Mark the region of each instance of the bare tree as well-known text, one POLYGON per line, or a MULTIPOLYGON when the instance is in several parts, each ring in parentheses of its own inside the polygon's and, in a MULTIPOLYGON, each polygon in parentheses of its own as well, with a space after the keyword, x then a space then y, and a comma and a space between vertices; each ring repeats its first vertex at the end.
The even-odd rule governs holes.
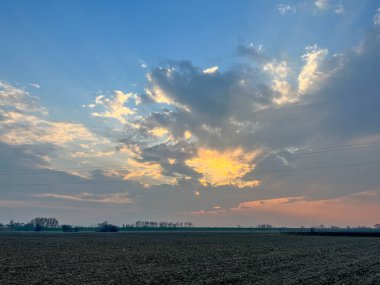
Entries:
POLYGON ((46 218, 48 217, 38 217, 31 220, 30 223, 33 227, 37 227, 38 226, 44 228, 57 228, 59 227, 59 223, 57 219, 52 217, 46 218))

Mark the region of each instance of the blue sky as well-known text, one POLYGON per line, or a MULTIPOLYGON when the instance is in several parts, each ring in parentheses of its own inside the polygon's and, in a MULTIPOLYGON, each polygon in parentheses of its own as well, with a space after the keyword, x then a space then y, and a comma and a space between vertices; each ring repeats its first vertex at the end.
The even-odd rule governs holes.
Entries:
MULTIPOLYGON (((358 173, 358 169, 342 171, 338 166, 328 178, 325 173, 278 177, 260 174, 260 170, 294 169, 375 161, 378 154, 376 147, 355 149, 350 152, 335 152, 330 156, 317 155, 310 159, 299 159, 293 152, 329 147, 374 144, 380 140, 377 117, 373 108, 379 100, 375 75, 380 55, 377 51, 380 1, 351 0, 264 1, 0 1, 0 32, 2 36, 0 47, 0 130, 3 158, 1 171, 14 173, 1 178, 4 185, 14 183, 16 170, 42 171, 39 175, 16 175, 16 181, 22 179, 32 190, 26 191, 24 186, 0 186, 3 197, 0 213, 7 218, 26 219, 35 214, 55 215, 68 222, 76 223, 74 211, 82 212, 82 223, 93 222, 103 217, 121 224, 125 212, 132 219, 157 217, 194 220, 199 224, 223 224, 227 216, 230 224, 252 223, 250 215, 261 215, 252 222, 295 225, 329 222, 329 217, 304 216, 305 207, 329 208, 332 222, 348 224, 350 220, 338 218, 353 200, 368 212, 375 205, 367 205, 365 197, 377 195, 379 186, 374 165, 353 182, 346 178, 358 173), (121 183, 107 184, 107 192, 95 181, 120 178, 121 183), (255 202, 266 200, 269 208, 256 210, 255 202), (53 185, 54 190, 38 186, 35 181, 53 185), (298 212, 298 216, 286 207, 291 203, 298 212), (73 180, 82 179, 81 184, 63 184, 73 180), (289 215, 285 220, 275 215, 279 212, 289 215), (6 153, 18 153, 16 158, 7 157, 6 153)), ((361 215, 356 223, 369 224, 375 221, 361 215)))

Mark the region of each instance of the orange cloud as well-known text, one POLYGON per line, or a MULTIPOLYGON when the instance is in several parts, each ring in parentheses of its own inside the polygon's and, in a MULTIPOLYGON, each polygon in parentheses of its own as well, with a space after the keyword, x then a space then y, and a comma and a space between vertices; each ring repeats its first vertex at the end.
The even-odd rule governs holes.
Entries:
POLYGON ((245 214, 254 215, 260 213, 269 215, 273 215, 293 217, 297 219, 301 218, 318 224, 357 225, 372 225, 378 222, 378 218, 380 215, 380 202, 378 198, 380 197, 379 192, 373 191, 368 192, 363 192, 340 197, 331 199, 310 200, 305 197, 287 197, 262 200, 249 201, 241 203, 235 208, 229 209, 232 214, 245 214))
POLYGON ((245 187, 254 187, 259 185, 259 181, 244 181, 240 179, 247 173, 253 170, 255 165, 250 162, 258 155, 259 151, 249 152, 244 152, 242 148, 230 149, 224 151, 220 151, 204 148, 200 148, 198 151, 197 156, 185 161, 186 165, 193 168, 194 170, 203 175, 199 181, 205 186, 209 184, 213 186, 233 185, 240 188, 245 187))
POLYGON ((126 174, 126 170, 110 170, 104 171, 104 175, 109 176, 115 176, 122 177, 123 180, 131 180, 138 181, 147 186, 153 185, 168 184, 172 184, 170 185, 176 184, 177 180, 175 178, 163 175, 163 170, 160 164, 151 162, 140 162, 136 160, 132 159, 127 159, 127 165, 126 169, 128 169, 126 174))
POLYGON ((154 128, 148 131, 151 135, 152 135, 156 137, 160 138, 164 136, 170 132, 167 129, 163 128, 154 128))

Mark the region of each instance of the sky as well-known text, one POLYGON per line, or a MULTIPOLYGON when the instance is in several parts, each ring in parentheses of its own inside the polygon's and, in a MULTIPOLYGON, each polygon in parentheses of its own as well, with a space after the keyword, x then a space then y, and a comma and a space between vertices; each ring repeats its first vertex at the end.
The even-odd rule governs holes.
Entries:
POLYGON ((2 0, 0 6, 0 222, 6 223, 10 220, 26 222, 37 216, 54 216, 62 223, 89 225, 106 220, 119 225, 142 220, 190 221, 199 226, 255 226, 262 223, 277 226, 357 225, 371 226, 380 222, 380 79, 380 0, 337 0, 269 1, 265 0, 125 1, 46 1, 2 0))

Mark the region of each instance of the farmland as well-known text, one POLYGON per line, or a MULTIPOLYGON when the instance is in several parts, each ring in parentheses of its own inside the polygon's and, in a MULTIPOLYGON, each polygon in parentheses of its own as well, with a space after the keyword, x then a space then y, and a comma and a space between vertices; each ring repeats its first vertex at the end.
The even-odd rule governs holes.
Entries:
POLYGON ((361 284, 380 284, 380 237, 295 236, 291 235, 269 234, 206 232, 134 232, 127 233, 0 233, 0 284, 190 284, 361 284))

